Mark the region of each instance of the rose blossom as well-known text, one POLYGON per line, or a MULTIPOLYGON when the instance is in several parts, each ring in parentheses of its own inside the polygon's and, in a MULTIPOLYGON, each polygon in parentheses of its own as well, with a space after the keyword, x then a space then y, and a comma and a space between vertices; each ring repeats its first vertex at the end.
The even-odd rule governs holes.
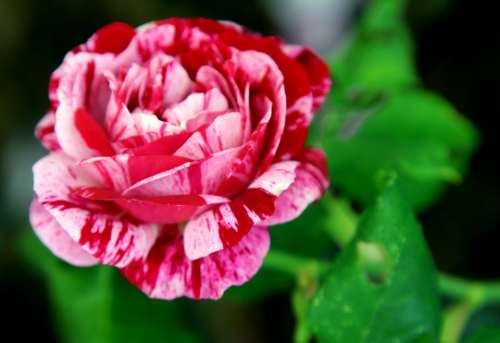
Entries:
POLYGON ((49 87, 50 109, 37 126, 36 135, 50 153, 33 165, 35 195, 30 212, 31 222, 37 235, 55 255, 74 265, 85 266, 99 263, 116 266, 129 281, 151 297, 169 299, 183 296, 218 299, 229 286, 242 284, 255 274, 269 248, 268 226, 295 219, 311 202, 319 199, 328 186, 325 158, 320 150, 303 147, 314 111, 322 104, 330 85, 329 73, 325 64, 308 48, 284 44, 276 37, 265 37, 249 32, 235 24, 202 19, 168 19, 135 29, 121 23, 111 24, 97 31, 90 39, 67 54, 62 64, 52 75, 49 87))

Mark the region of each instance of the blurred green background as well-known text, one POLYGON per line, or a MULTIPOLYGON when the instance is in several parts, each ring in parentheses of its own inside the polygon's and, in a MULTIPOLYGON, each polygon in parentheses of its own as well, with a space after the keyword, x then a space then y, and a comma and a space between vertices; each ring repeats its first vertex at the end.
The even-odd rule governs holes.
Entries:
MULTIPOLYGON (((57 291, 37 272, 36 259, 43 260, 46 253, 40 246, 30 259, 21 257, 18 238, 29 231, 28 207, 32 194, 31 165, 45 153, 33 135, 34 126, 48 106, 47 87, 49 74, 58 66, 66 52, 89 37, 96 29, 112 21, 123 21, 134 25, 169 16, 198 17, 232 20, 259 32, 284 36, 290 42, 310 45, 329 58, 341 50, 365 5, 363 0, 265 0, 255 1, 103 0, 99 1, 79 0, 68 1, 0 0, 0 253, 0 305, 8 317, 2 321, 2 335, 14 335, 21 340, 35 334, 42 341, 59 341, 60 337, 80 334, 66 332, 74 318, 58 318, 57 313, 76 314, 72 308, 54 311, 67 305, 50 302, 49 294, 57 291), (58 327, 66 320, 67 328, 58 327)), ((405 14, 416 48, 416 65, 422 84, 445 98, 478 127, 481 134, 481 142, 463 182, 448 189, 437 204, 423 211, 420 216, 430 248, 439 269, 459 275, 478 278, 500 278, 500 270, 495 263, 500 260, 500 165, 498 155, 500 143, 497 122, 500 87, 500 33, 495 2, 486 0, 411 0, 405 14)), ((82 282, 94 285, 119 285, 103 298, 87 298, 88 302, 75 302, 74 306, 86 309, 79 321, 87 321, 86 315, 115 310, 117 323, 107 323, 105 327, 88 329, 106 332, 115 324, 124 327, 122 341, 145 334, 124 316, 120 317, 121 311, 135 311, 141 316, 149 316, 161 326, 177 328, 176 341, 195 339, 191 334, 205 341, 222 342, 290 342, 294 324, 287 288, 287 281, 272 275, 280 291, 250 298, 245 293, 230 295, 219 303, 205 302, 198 304, 183 300, 167 304, 156 302, 153 306, 109 269, 103 269, 96 273, 89 271, 79 272, 82 282), (119 306, 121 296, 129 298, 134 307, 119 306)), ((491 308, 481 312, 473 322, 500 324, 499 309, 491 308)), ((44 267, 71 274, 71 268, 56 261, 44 267)), ((78 286, 53 279, 48 281, 70 289, 61 292, 79 292, 78 286)))

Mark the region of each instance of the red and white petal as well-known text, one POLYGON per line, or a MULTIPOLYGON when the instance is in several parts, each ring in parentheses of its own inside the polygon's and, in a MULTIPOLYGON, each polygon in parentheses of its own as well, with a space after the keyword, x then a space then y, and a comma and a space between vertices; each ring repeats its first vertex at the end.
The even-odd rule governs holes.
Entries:
POLYGON ((264 147, 265 154, 259 166, 260 171, 266 170, 271 163, 277 150, 285 127, 286 111, 286 98, 283 75, 275 62, 266 54, 255 51, 245 51, 241 52, 235 50, 231 59, 225 63, 225 67, 227 72, 240 88, 240 90, 244 90, 250 84, 250 93, 254 90, 265 94, 272 101, 272 114, 270 122, 270 135, 266 140, 264 147))
POLYGON ((310 81, 313 98, 313 111, 315 111, 322 105, 331 86, 331 80, 328 66, 310 49, 295 45, 285 45, 281 47, 287 55, 293 58, 302 65, 308 76, 310 81))
POLYGON ((317 148, 305 148, 298 158, 301 164, 296 171, 296 178, 292 185, 284 192, 279 196, 275 203, 275 211, 271 217, 263 221, 263 225, 272 225, 282 223, 293 220, 300 215, 311 202, 319 200, 323 195, 329 186, 329 182, 326 157, 323 151, 317 148))
POLYGON ((243 131, 245 123, 240 112, 230 112, 219 115, 209 125, 204 127, 193 133, 189 139, 175 152, 175 155, 193 159, 193 160, 206 158, 218 152, 228 149, 237 147, 243 143, 243 131))
POLYGON ((196 83, 208 89, 217 89, 221 91, 223 95, 228 101, 231 108, 236 108, 237 104, 233 94, 232 89, 229 84, 225 77, 216 69, 210 66, 204 65, 199 68, 196 75, 196 83))
POLYGON ((48 112, 38 123, 35 129, 35 135, 41 142, 44 147, 51 151, 55 151, 60 150, 59 142, 57 141, 57 137, 55 133, 55 114, 52 112, 48 112))
POLYGON ((227 288, 245 283, 256 273, 261 266, 264 258, 268 251, 270 243, 269 235, 266 227, 255 227, 236 245, 200 259, 192 261, 185 256, 183 248, 182 236, 176 233, 177 228, 173 227, 170 233, 165 233, 158 241, 145 261, 137 261, 122 270, 123 275, 133 284, 138 287, 151 298, 172 299, 183 296, 196 299, 219 299, 227 288))
POLYGON ((184 248, 189 259, 194 260, 212 253, 237 244, 249 231, 255 225, 270 217, 274 212, 276 198, 292 184, 295 178, 295 171, 299 163, 295 161, 287 161, 274 164, 251 184, 248 189, 229 203, 217 206, 192 219, 187 223, 184 233, 184 248))
POLYGON ((169 108, 163 113, 162 118, 172 124, 179 125, 197 116, 201 112, 209 111, 216 112, 224 111, 228 109, 228 103, 225 97, 218 88, 214 88, 205 93, 193 93, 181 102, 169 108))
POLYGON ((313 114, 312 110, 313 104, 313 98, 311 94, 308 94, 298 99, 292 106, 287 109, 286 124, 277 154, 276 159, 279 160, 287 160, 294 159, 303 149, 307 139, 308 129, 313 118, 313 114))
POLYGON ((107 133, 111 141, 116 142, 124 139, 127 137, 137 136, 137 131, 134 120, 126 105, 116 92, 113 91, 108 104, 105 117, 105 122, 107 133))
POLYGON ((97 157, 81 161, 74 167, 80 169, 89 174, 102 185, 117 192, 121 192, 137 182, 151 176, 174 168, 191 161, 191 160, 181 157, 169 155, 149 155, 139 156, 124 154, 120 154, 109 157, 97 157))
POLYGON ((247 141, 243 144, 228 173, 220 184, 219 188, 216 193, 226 196, 231 196, 238 193, 245 188, 250 183, 256 172, 258 162, 265 143, 266 136, 269 131, 269 125, 271 118, 271 109, 270 105, 267 112, 263 117, 247 141))
POLYGON ((63 103, 58 108, 56 113, 55 130, 59 143, 63 151, 70 156, 76 159, 83 159, 97 156, 108 155, 112 155, 114 151, 104 131, 90 114, 83 108, 73 108, 63 103))
POLYGON ((211 206, 216 204, 227 203, 229 199, 212 195, 178 195, 150 198, 126 198, 115 192, 106 189, 94 187, 76 189, 73 194, 85 199, 97 201, 112 201, 129 214, 135 218, 146 223, 161 224, 173 224, 185 221, 206 210, 211 206))
POLYGON ((72 191, 79 188, 98 185, 91 177, 74 167, 71 159, 63 154, 59 153, 53 153, 38 161, 33 167, 34 177, 34 189, 39 201, 72 239, 80 244, 84 250, 98 259, 101 263, 114 265, 122 267, 134 260, 143 258, 149 251, 157 236, 158 228, 154 225, 138 223, 120 215, 116 208, 90 201, 84 201, 72 195, 72 191))
POLYGON ((166 65, 167 70, 165 76, 163 80, 163 85, 162 89, 163 95, 163 104, 168 107, 181 101, 191 92, 193 87, 193 83, 189 76, 187 72, 179 62, 174 60, 166 65))
POLYGON ((311 203, 320 200, 328 186, 328 181, 324 176, 317 168, 310 164, 305 163, 298 167, 296 171, 296 176, 295 180, 291 186, 276 199, 275 204, 275 210, 272 216, 262 222, 262 225, 273 225, 288 222, 300 216, 307 206, 311 203))
POLYGON ((35 197, 31 203, 30 212, 30 221, 34 231, 38 237, 53 254, 65 261, 76 266, 90 266, 98 263, 98 260, 91 255, 84 251, 82 247, 69 236, 60 226, 54 218, 39 202, 35 197))
POLYGON ((239 148, 232 148, 215 154, 205 159, 189 162, 169 170, 144 179, 140 181, 124 191, 123 194, 128 197, 158 197, 171 195, 188 194, 217 194, 216 191, 219 187, 223 177, 229 173, 232 164, 239 151, 239 148))

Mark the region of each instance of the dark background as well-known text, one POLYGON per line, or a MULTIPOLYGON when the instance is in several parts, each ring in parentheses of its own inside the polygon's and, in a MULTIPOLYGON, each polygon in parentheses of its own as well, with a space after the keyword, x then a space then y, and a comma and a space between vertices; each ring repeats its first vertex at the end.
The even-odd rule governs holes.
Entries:
MULTIPOLYGON (((27 220, 28 206, 31 195, 31 165, 45 153, 32 134, 35 125, 48 106, 47 81, 50 74, 59 64, 65 53, 74 46, 84 41, 99 27, 116 20, 138 25, 151 20, 169 16, 198 16, 236 21, 258 32, 284 35, 290 42, 311 44, 325 54, 335 48, 362 7, 362 1, 346 0, 343 12, 336 6, 343 1, 285 1, 214 1, 132 0, 70 1, 0 0, 0 281, 0 307, 7 315, 7 321, 2 320, 2 338, 13 334, 18 339, 36 336, 39 341, 57 341, 44 283, 28 269, 15 251, 15 241, 20 232, 29 228, 27 220), (323 17, 310 21, 314 13, 323 13, 323 17)), ((500 138, 498 123, 500 91, 500 31, 497 6, 490 0, 412 0, 407 15, 416 42, 418 69, 425 86, 443 95, 477 126, 482 136, 482 144, 472 160, 469 174, 461 185, 450 188, 439 203, 421 216, 427 238, 439 269, 463 276, 479 278, 500 278, 500 238, 500 171, 498 150, 500 138)), ((288 294, 269 297, 251 305, 234 305, 241 321, 250 320, 257 331, 248 341, 290 341, 293 325, 288 294)), ((218 333, 222 341, 230 341, 231 329, 218 333)))

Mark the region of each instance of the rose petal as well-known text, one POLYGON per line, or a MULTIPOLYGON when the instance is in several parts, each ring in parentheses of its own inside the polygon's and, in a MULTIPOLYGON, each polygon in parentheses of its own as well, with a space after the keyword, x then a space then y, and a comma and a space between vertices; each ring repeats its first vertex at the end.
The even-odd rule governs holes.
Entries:
POLYGON ((286 160, 293 159, 302 151, 307 139, 308 131, 313 115, 312 109, 313 103, 313 98, 311 94, 309 94, 298 99, 292 106, 287 109, 286 123, 285 127, 278 151, 276 155, 276 160, 286 160))
POLYGON ((139 220, 149 223, 160 224, 173 224, 185 221, 198 214, 204 211, 213 205, 228 202, 230 199, 211 195, 178 195, 150 198, 129 198, 121 196, 120 194, 106 189, 95 187, 87 187, 75 190, 73 194, 88 200, 101 201, 112 201, 125 210, 131 215, 139 220))
POLYGON ((122 193, 128 197, 157 197, 182 194, 218 194, 215 193, 223 179, 223 177, 229 173, 231 165, 238 153, 240 148, 232 148, 215 154, 205 159, 186 163, 176 168, 155 175, 147 178, 135 184, 122 193))
POLYGON ((268 55, 254 51, 234 51, 232 57, 225 65, 226 70, 231 77, 239 86, 240 90, 244 90, 250 84, 250 92, 254 91, 263 93, 272 101, 272 115, 269 123, 270 127, 269 133, 270 135, 265 142, 263 149, 266 152, 259 164, 259 171, 265 171, 272 161, 279 145, 284 130, 286 111, 286 99, 283 75, 277 65, 268 55))
POLYGON ((274 164, 250 185, 248 189, 229 203, 220 205, 201 214, 187 223, 184 233, 184 248, 189 259, 193 260, 234 245, 238 243, 249 231, 251 227, 270 217, 274 212, 274 203, 276 198, 291 185, 295 177, 295 170, 299 163, 294 161, 287 161, 274 164))
POLYGON ((264 144, 267 133, 269 129, 269 125, 271 118, 271 104, 269 100, 266 105, 268 109, 266 113, 256 127, 247 141, 242 146, 238 154, 232 164, 229 172, 223 179, 216 193, 226 196, 231 196, 238 193, 246 187, 250 183, 256 172, 257 166, 264 144))
POLYGON ((121 270, 128 280, 152 298, 171 299, 183 296, 198 299, 219 299, 226 289, 234 285, 241 285, 250 279, 260 267, 269 247, 269 235, 265 227, 255 227, 235 246, 194 261, 189 260, 184 254, 182 236, 177 233, 178 228, 174 227, 166 230, 153 248, 145 261, 138 261, 121 270))
POLYGON ((218 152, 228 149, 236 147, 242 144, 243 136, 244 120, 240 112, 232 112, 220 115, 215 118, 212 123, 196 131, 175 153, 175 155, 185 157, 191 159, 200 159, 208 157, 218 152))
POLYGON ((122 52, 128 45, 135 35, 135 29, 128 25, 120 22, 116 22, 107 25, 98 30, 90 39, 85 46, 88 51, 100 53, 112 53, 116 54, 122 52))
POLYGON ((183 157, 168 155, 147 155, 139 156, 123 154, 107 157, 97 157, 81 161, 76 168, 83 168, 86 172, 91 174, 96 180, 100 180, 100 183, 113 190, 120 192, 141 180, 151 176, 174 168, 191 161, 183 157))
POLYGON ((305 209, 309 204, 320 199, 323 195, 329 184, 328 180, 322 172, 315 166, 309 163, 303 163, 296 169, 296 176, 295 180, 289 188, 279 196, 275 203, 275 210, 272 216, 263 221, 261 225, 274 225, 290 221, 298 217, 305 209))
POLYGON ((83 174, 81 170, 72 167, 72 161, 62 153, 53 153, 38 161, 33 167, 34 177, 34 189, 40 202, 72 239, 78 242, 84 250, 98 259, 101 263, 115 265, 122 267, 134 260, 142 258, 147 254, 157 235, 157 226, 147 224, 140 224, 130 221, 127 217, 119 216, 115 208, 110 208, 98 203, 76 199, 71 194, 74 189, 90 186, 99 186, 87 175, 83 174))
POLYGON ((175 125, 178 125, 197 116, 200 112, 207 111, 216 112, 228 110, 228 103, 226 99, 219 89, 215 88, 205 93, 191 93, 186 99, 170 108, 165 111, 162 118, 175 125))
POLYGON ((310 49, 294 45, 285 45, 281 47, 287 55, 293 58, 302 65, 308 76, 310 81, 313 98, 313 106, 312 110, 315 111, 322 105, 329 91, 331 84, 330 72, 328 66, 310 49))
POLYGON ((35 135, 41 142, 44 147, 51 151, 56 151, 61 149, 55 133, 55 114, 52 112, 47 112, 44 116, 38 123, 35 129, 35 135))
POLYGON ((77 266, 90 266, 98 263, 98 260, 83 250, 81 246, 70 237, 60 226, 54 218, 39 202, 35 197, 31 203, 30 212, 30 221, 35 233, 38 237, 51 251, 54 255, 71 264, 77 266))
POLYGON ((89 113, 85 109, 81 108, 73 109, 65 104, 61 104, 58 109, 56 114, 55 131, 59 142, 65 153, 75 158, 87 158, 102 155, 112 155, 114 151, 104 131, 89 113))

